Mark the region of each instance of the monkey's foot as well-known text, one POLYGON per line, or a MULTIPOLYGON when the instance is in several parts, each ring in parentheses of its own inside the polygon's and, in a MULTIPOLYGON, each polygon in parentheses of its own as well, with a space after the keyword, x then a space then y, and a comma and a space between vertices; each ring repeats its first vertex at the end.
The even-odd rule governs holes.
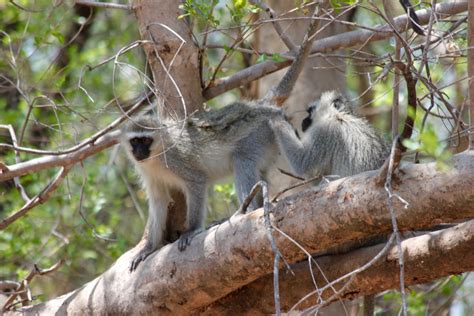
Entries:
POLYGON ((137 268, 139 264, 143 261, 150 255, 155 251, 149 247, 144 247, 134 258, 131 263, 129 270, 131 272, 133 272, 137 268))
POLYGON ((195 235, 196 235, 203 231, 202 227, 198 229, 185 232, 179 237, 178 244, 178 248, 180 251, 184 251, 191 243, 191 242, 195 235))

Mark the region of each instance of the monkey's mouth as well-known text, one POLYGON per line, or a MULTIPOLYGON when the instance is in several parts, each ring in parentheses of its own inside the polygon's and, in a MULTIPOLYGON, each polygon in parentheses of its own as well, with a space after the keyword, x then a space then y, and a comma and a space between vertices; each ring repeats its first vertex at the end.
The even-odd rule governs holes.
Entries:
POLYGON ((149 152, 134 152, 133 155, 135 159, 139 162, 143 162, 146 161, 147 158, 149 158, 150 154, 149 152))

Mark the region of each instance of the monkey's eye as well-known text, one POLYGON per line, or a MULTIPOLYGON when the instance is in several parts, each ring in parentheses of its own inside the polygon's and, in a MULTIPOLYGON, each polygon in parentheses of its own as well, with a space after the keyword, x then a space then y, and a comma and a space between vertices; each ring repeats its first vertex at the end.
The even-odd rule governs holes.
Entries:
POLYGON ((344 106, 344 100, 343 100, 340 98, 336 98, 335 100, 334 98, 333 105, 334 107, 339 110, 344 106))
POLYGON ((142 138, 142 143, 145 145, 149 145, 147 146, 151 145, 152 141, 153 143, 153 139, 148 137, 144 138, 142 138))
POLYGON ((131 139, 130 140, 130 144, 133 146, 137 145, 141 145, 150 146, 153 141, 153 139, 149 137, 135 137, 131 139))

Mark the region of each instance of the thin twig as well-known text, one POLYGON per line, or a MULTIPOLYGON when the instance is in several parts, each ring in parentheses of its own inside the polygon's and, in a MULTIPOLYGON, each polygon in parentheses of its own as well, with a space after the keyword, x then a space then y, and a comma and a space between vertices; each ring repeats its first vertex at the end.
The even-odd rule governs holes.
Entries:
POLYGON ((125 10, 131 10, 133 6, 129 5, 126 5, 114 3, 106 2, 101 2, 86 0, 76 0, 75 3, 81 5, 92 7, 107 8, 125 10))
POLYGON ((274 10, 267 5, 262 1, 258 0, 253 0, 249 2, 251 2, 257 5, 262 8, 265 12, 267 12, 269 16, 272 21, 272 24, 279 37, 290 51, 296 51, 297 47, 291 39, 283 30, 275 17, 275 13, 274 10))
MULTIPOLYGON (((18 190, 22 198, 25 202, 29 202, 31 200, 30 199, 26 191, 22 185, 20 181, 19 177, 14 177, 13 179, 15 186, 18 190)), ((0 125, 0 128, 6 129, 9 131, 11 140, 12 140, 13 146, 18 146, 18 144, 15 132, 12 125, 8 124, 10 125, 0 125)), ((0 173, 3 173, 8 171, 8 167, 5 165, 3 163, 0 167, 0 173)), ((17 164, 22 162, 19 156, 19 154, 16 150, 15 155, 15 160, 17 164)))
POLYGON ((276 244, 276 242, 272 234, 273 230, 273 225, 271 224, 270 213, 271 204, 269 200, 268 193, 268 189, 267 185, 265 181, 260 181, 255 184, 250 192, 242 203, 237 213, 245 214, 248 207, 255 196, 261 191, 263 197, 264 219, 265 226, 267 235, 270 241, 272 250, 275 256, 274 258, 273 271, 274 300, 275 306, 275 314, 279 316, 281 315, 280 301, 279 286, 279 261, 282 256, 276 244))
POLYGON ((299 182, 284 189, 277 193, 273 199, 272 198, 272 203, 276 202, 281 195, 293 189, 313 182, 317 180, 321 179, 321 175, 316 175, 306 180, 299 182))
MULTIPOLYGON (((373 28, 377 31, 361 30, 357 30, 320 39, 313 46, 310 54, 331 52, 339 49, 352 47, 363 43, 381 40, 392 37, 393 33, 391 27, 387 24, 373 28)), ((279 62, 271 61, 266 61, 237 72, 230 77, 220 78, 216 84, 203 92, 203 96, 205 100, 209 100, 223 93, 239 86, 243 85, 286 67, 290 65, 290 61, 279 62)), ((466 11, 468 3, 467 2, 441 3, 435 6, 436 15, 452 15, 466 11)), ((409 17, 406 15, 402 15, 394 19, 396 26, 400 32, 405 31, 408 26, 409 17)), ((420 23, 424 24, 428 23, 432 10, 424 10, 415 11, 420 20, 420 23)))
POLYGON ((391 152, 389 161, 389 165, 387 173, 384 187, 387 194, 387 201, 392 223, 393 234, 395 237, 399 257, 400 279, 400 289, 402 297, 402 302, 401 313, 405 316, 407 315, 407 304, 405 288, 404 271, 404 256, 401 245, 401 239, 400 232, 398 226, 392 198, 396 197, 404 203, 405 203, 405 209, 408 205, 408 203, 400 198, 398 195, 393 194, 392 185, 392 176, 394 171, 395 161, 395 154, 399 145, 399 139, 400 138, 396 137, 392 144, 391 152))
MULTIPOLYGON (((26 277, 17 288, 15 293, 10 296, 5 303, 2 309, 2 312, 5 312, 15 305, 13 303, 16 297, 23 291, 27 288, 29 283, 32 281, 35 276, 39 275, 43 276, 53 272, 60 268, 65 261, 62 259, 49 268, 45 269, 40 269, 35 263, 32 269, 26 277)), ((29 302, 23 302, 25 304, 29 302)))
POLYGON ((21 217, 28 213, 29 210, 42 203, 48 199, 50 194, 55 190, 66 176, 70 170, 71 166, 66 166, 61 168, 61 169, 57 174, 55 178, 51 180, 45 188, 39 193, 25 204, 22 208, 6 218, 0 221, 0 230, 2 230, 9 226, 12 223, 21 217))

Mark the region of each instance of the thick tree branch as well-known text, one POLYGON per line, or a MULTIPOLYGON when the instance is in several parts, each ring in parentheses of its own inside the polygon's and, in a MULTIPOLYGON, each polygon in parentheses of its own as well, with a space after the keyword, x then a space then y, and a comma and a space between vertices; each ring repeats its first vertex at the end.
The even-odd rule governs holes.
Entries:
MULTIPOLYGON (((386 24, 384 25, 375 27, 376 31, 364 29, 344 33, 324 38, 318 39, 312 49, 311 53, 326 53, 375 41, 386 39, 393 36, 393 31, 390 25, 386 24)), ((267 61, 242 70, 229 77, 221 78, 217 80, 214 86, 204 91, 203 94, 205 100, 211 99, 225 92, 277 71, 290 65, 291 61, 276 62, 272 61, 267 61)), ((466 11, 468 7, 468 1, 456 1, 458 2, 442 3, 436 5, 435 11, 438 19, 466 11)), ((395 25, 400 32, 406 31, 410 27, 408 15, 402 15, 394 19, 395 25)), ((422 25, 429 23, 432 10, 424 9, 416 11, 422 25)))
POLYGON ((97 153, 118 143, 119 139, 120 131, 113 131, 84 146, 70 153, 59 155, 51 155, 45 156, 8 166, 8 170, 0 171, 0 182, 8 180, 14 177, 21 176, 29 173, 36 172, 49 168, 58 167, 66 167, 71 166, 97 153))
MULTIPOLYGON (((191 245, 185 252, 180 252, 175 244, 167 245, 150 257, 133 273, 128 272, 130 261, 138 248, 126 253, 105 273, 76 291, 26 310, 30 313, 106 313, 111 314, 142 313, 187 313, 206 306, 243 286, 272 271, 273 253, 267 238, 262 209, 260 209, 251 213, 237 216, 196 236, 191 245)), ((386 191, 375 183, 376 170, 355 176, 341 179, 282 200, 273 209, 272 224, 290 236, 309 252, 317 253, 336 245, 370 236, 390 233, 392 228, 390 215, 386 208, 386 191)), ((437 171, 435 163, 416 165, 408 165, 402 168, 403 173, 394 178, 393 190, 410 203, 406 210, 401 203, 393 202, 400 231, 429 227, 440 222, 474 217, 474 151, 456 155, 452 160, 452 168, 447 172, 437 171)), ((274 234, 280 250, 287 261, 293 263, 304 259, 307 255, 281 234, 274 234)))
MULTIPOLYGON (((411 285, 423 283, 445 276, 474 270, 474 219, 451 228, 408 239, 402 242, 402 248, 404 252, 405 274, 405 285, 411 285)), ((274 310, 272 295, 272 275, 267 275, 207 307, 199 311, 205 315, 246 314, 271 314, 274 310)), ((362 296, 379 293, 386 290, 399 288, 399 267, 397 257, 397 250, 395 245, 389 252, 368 269, 358 274, 340 295, 339 299, 351 299, 362 296)), ((329 281, 335 280, 359 268, 368 262, 381 251, 385 244, 356 250, 342 255, 327 256, 316 259, 320 269, 313 267, 313 274, 320 289, 328 283, 322 276, 322 272, 329 281)), ((310 293, 314 293, 315 289, 307 260, 291 266, 291 272, 280 273, 280 303, 283 311, 288 311, 304 297, 310 293)), ((298 305, 297 310, 313 306, 319 297, 315 294, 309 296, 298 305)), ((320 294, 326 304, 335 299, 333 289, 327 289, 320 294)), ((346 282, 342 282, 335 285, 336 290, 340 289, 346 282)))

